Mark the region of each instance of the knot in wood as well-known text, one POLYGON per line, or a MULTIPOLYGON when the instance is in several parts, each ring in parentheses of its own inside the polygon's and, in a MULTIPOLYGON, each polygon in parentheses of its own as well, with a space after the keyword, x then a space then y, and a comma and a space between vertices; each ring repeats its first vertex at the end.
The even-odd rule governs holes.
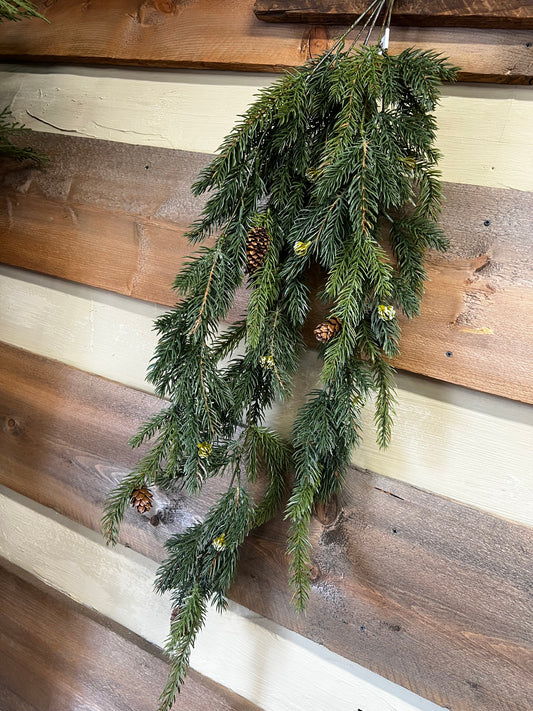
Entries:
POLYGON ((155 8, 161 12, 171 14, 175 8, 175 4, 173 0, 155 0, 155 8))
POLYGON ((315 582, 320 578, 321 574, 320 568, 317 566, 319 565, 313 564, 309 571, 309 578, 311 582, 315 582))
POLYGON ((336 497, 332 497, 329 502, 325 503, 319 501, 315 502, 314 511, 316 517, 323 526, 331 526, 337 518, 338 510, 338 502, 336 497))

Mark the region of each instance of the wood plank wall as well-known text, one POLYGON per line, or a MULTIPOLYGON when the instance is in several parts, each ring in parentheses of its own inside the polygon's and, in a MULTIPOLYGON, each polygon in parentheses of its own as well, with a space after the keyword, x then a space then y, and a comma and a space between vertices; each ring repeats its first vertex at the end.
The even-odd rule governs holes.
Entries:
MULTIPOLYGON (((280 519, 259 530, 243 548, 238 575, 230 596, 239 603, 452 710, 491 711, 495 708, 525 711, 533 684, 522 676, 533 650, 531 620, 524 617, 533 569, 529 555, 533 542, 533 530, 487 515, 377 475, 352 470, 347 480, 343 497, 318 513, 310 529, 313 546, 313 585, 308 615, 298 615, 290 603, 285 554, 286 524, 280 519)), ((0 436, 0 482, 88 527, 98 530, 104 494, 133 463, 135 456, 124 443, 128 433, 160 407, 156 398, 4 345, 0 351, 5 371, 1 382, 3 426, 0 436)), ((185 529, 196 516, 202 518, 225 482, 211 481, 200 499, 158 493, 151 514, 143 517, 130 510, 122 530, 121 542, 159 561, 164 556, 163 543, 170 533, 185 529)))
MULTIPOLYGON (((383 453, 372 443, 371 414, 363 446, 354 454, 354 463, 378 474, 356 473, 334 516, 313 522, 317 568, 312 611, 305 619, 296 619, 287 598, 281 524, 265 530, 246 549, 234 596, 244 604, 455 711, 529 711, 530 679, 525 670, 531 654, 527 593, 531 572, 523 551, 531 548, 533 486, 530 474, 531 410, 519 400, 531 401, 531 376, 527 364, 531 341, 531 192, 533 188, 533 105, 528 87, 463 84, 445 88, 437 114, 443 174, 449 199, 444 219, 455 243, 450 260, 433 263, 427 315, 407 335, 403 366, 443 381, 400 374, 398 422, 392 447, 383 453), (474 392, 452 382, 494 393, 474 392)), ((23 351, 2 347, 0 482, 88 527, 96 528, 105 489, 135 462, 125 443, 139 419, 159 405, 149 394, 143 375, 155 343, 150 322, 171 299, 167 284, 185 253, 182 231, 199 208, 186 191, 192 173, 211 155, 258 88, 272 81, 269 75, 25 64, 0 70, 0 103, 10 104, 17 119, 48 135, 34 136, 55 158, 46 173, 3 168, 0 252, 7 266, 0 268, 0 339, 23 351), (100 377, 64 368, 64 362, 100 377), (60 362, 39 361, 31 352, 60 362)), ((269 26, 254 19, 251 0, 187 3, 69 3, 51 3, 52 25, 27 33, 28 23, 0 27, 0 53, 6 58, 242 69, 263 71, 296 64, 323 48, 337 29, 269 26)), ((295 641, 286 657, 279 654, 286 633, 279 633, 270 654, 260 653, 239 625, 248 618, 241 610, 232 619, 236 666, 219 679, 269 711, 324 708, 334 698, 336 711, 352 711, 360 698, 363 711, 435 709, 393 688, 385 701, 381 691, 362 692, 361 678, 342 696, 345 682, 321 655, 307 678, 336 680, 307 695, 299 671, 308 664, 306 644, 295 641), (281 681, 264 685, 251 663, 261 666, 261 677, 281 681)), ((465 67, 461 78, 527 84, 533 75, 530 31, 406 30, 396 33, 398 50, 413 43, 444 50, 465 67)), ((45 577, 54 566, 59 588, 62 574, 69 578, 69 594, 80 595, 78 561, 88 556, 83 588, 98 577, 98 544, 81 529, 68 560, 50 546, 56 539, 55 519, 38 515, 26 501, 11 520, 7 504, 1 516, 13 524, 2 550, 45 577), (35 541, 16 542, 22 529, 35 541)), ((213 492, 200 500, 157 500, 170 519, 157 527, 129 516, 123 541, 158 560, 167 531, 203 514, 213 492)), ((111 577, 112 563, 103 610, 150 638, 152 621, 130 613, 125 593, 148 599, 153 565, 123 581, 111 577)), ((300 398, 315 382, 312 354, 297 391, 300 398)), ((286 432, 292 417, 291 409, 277 409, 270 420, 286 432)), ((199 663, 215 678, 220 671, 208 651, 199 663)), ((221 627, 211 620, 210 650, 221 643, 221 627)), ((113 565, 129 565, 128 553, 114 550, 113 565)))
MULTIPOLYGON (((203 201, 192 198, 189 187, 200 169, 210 160, 208 154, 129 146, 65 136, 40 134, 33 137, 32 144, 51 158, 50 166, 43 170, 4 164, 0 169, 0 197, 6 208, 0 216, 0 260, 8 264, 167 305, 173 305, 176 299, 170 288, 175 273, 191 250, 182 234, 201 208, 203 201)), ((533 348, 533 332, 524 332, 523 326, 533 305, 533 239, 517 244, 513 232, 528 234, 533 223, 531 215, 531 193, 449 183, 445 185, 446 204, 441 222, 454 247, 447 256, 432 255, 429 268, 429 283, 420 319, 404 323, 402 356, 395 362, 399 368, 531 403, 533 399, 533 374, 529 367, 529 355, 533 348)), ((238 317, 246 305, 246 291, 240 290, 233 313, 238 317)))
MULTIPOLYGON (((0 637, 0 708, 5 711, 71 711, 75 708, 86 708, 92 711, 151 711, 165 683, 168 667, 156 648, 151 648, 126 630, 111 626, 105 618, 89 613, 87 609, 41 585, 35 580, 17 575, 24 572, 5 567, 0 565, 0 606, 2 610, 2 633, 0 637)), ((192 671, 189 680, 180 697, 180 704, 189 711, 260 711, 256 706, 192 671)))
MULTIPOLYGON (((335 702, 335 711, 353 711, 354 707, 367 711, 442 711, 440 707, 307 639, 230 601, 228 610, 223 616, 209 609, 206 626, 200 635, 192 654, 192 666, 204 675, 250 699, 266 711, 320 711, 335 702)), ((149 558, 123 546, 110 548, 103 545, 96 534, 57 513, 50 514, 48 509, 0 486, 0 515, 2 522, 12 533, 9 540, 0 537, 0 553, 13 564, 102 614, 160 647, 167 636, 171 606, 170 596, 155 594, 152 585, 157 564, 149 558)), ((176 711, 188 711, 178 700, 176 711)))
MULTIPOLYGON (((415 0, 400 0, 393 6, 392 17, 392 25, 443 27, 471 27, 515 28, 533 29, 533 8, 522 0, 440 0, 421 4, 415 0)), ((353 23, 369 6, 364 0, 298 0, 256 0, 254 9, 257 16, 262 20, 270 22, 353 23)))

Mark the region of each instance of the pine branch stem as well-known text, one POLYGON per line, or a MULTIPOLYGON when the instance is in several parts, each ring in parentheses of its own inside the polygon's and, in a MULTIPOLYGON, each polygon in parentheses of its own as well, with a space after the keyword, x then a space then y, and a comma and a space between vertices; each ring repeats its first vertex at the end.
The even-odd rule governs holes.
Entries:
POLYGON ((370 37, 375 27, 378 18, 385 4, 386 0, 381 0, 380 4, 374 13, 372 17, 370 27, 367 34, 366 38, 363 44, 366 45, 368 44, 370 37))
POLYGON ((321 58, 314 68, 313 73, 317 71, 324 61, 327 59, 342 46, 342 44, 347 37, 355 28, 359 23, 372 9, 378 2, 382 2, 382 0, 374 0, 365 10, 350 26, 345 32, 340 35, 333 45, 321 58))
POLYGON ((362 220, 361 222, 363 234, 367 235, 369 231, 368 228, 369 224, 367 218, 368 211, 367 208, 367 201, 366 194, 367 190, 365 182, 365 178, 367 162, 368 144, 364 136, 362 140, 363 155, 361 163, 362 167, 361 176, 362 185, 361 194, 361 204, 362 220))
MULTIPOLYGON (((367 28, 372 19, 375 16, 370 13, 365 22, 361 27, 358 33, 352 42, 348 50, 349 54, 353 49, 367 28)), ((377 11, 379 16, 382 9, 384 0, 377 0, 380 4, 377 11)), ((373 9, 370 6, 369 10, 373 9)))
POLYGON ((209 427, 212 435, 214 438, 215 431, 213 426, 210 407, 205 386, 203 370, 204 366, 204 360, 203 355, 200 359, 199 370, 200 383, 204 402, 207 416, 209 421, 209 427))
POLYGON ((222 245, 222 241, 223 235, 219 239, 218 250, 214 257, 212 266, 210 271, 205 290, 200 310, 197 318, 192 328, 189 333, 189 335, 194 335, 200 325, 205 309, 211 285, 215 269, 216 264, 220 255, 220 249, 222 245))

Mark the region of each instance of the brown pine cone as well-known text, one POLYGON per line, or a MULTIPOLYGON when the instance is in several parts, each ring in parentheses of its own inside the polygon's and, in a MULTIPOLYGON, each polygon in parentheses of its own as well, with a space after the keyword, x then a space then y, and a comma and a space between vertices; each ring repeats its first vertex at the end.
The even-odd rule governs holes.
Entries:
POLYGON ((246 241, 246 270, 251 276, 258 269, 263 266, 270 243, 270 235, 264 227, 255 227, 248 233, 246 241))
POLYGON ((319 324, 314 330, 314 335, 319 342, 326 343, 339 333, 341 328, 341 323, 337 317, 333 316, 326 321, 319 324))
POLYGON ((131 505, 136 508, 138 512, 142 514, 150 510, 152 506, 153 495, 149 488, 143 486, 143 487, 134 489, 131 496, 130 501, 131 505))

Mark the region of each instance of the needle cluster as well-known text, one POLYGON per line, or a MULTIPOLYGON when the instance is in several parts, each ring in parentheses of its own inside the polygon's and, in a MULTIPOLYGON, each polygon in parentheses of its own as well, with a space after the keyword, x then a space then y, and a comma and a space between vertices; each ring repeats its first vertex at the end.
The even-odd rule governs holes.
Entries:
POLYGON ((28 131, 23 124, 13 119, 10 109, 6 107, 0 111, 0 155, 7 156, 19 161, 30 160, 39 165, 43 165, 48 162, 48 158, 43 154, 30 147, 20 146, 17 139, 28 131))
POLYGON ((13 21, 20 20, 26 17, 38 17, 44 20, 47 19, 38 12, 36 7, 31 0, 0 0, 0 23, 5 19, 13 21))
POLYGON ((102 524, 109 541, 117 541, 120 522, 134 489, 153 484, 198 494, 207 478, 224 476, 230 481, 227 493, 214 505, 204 521, 167 541, 168 557, 159 570, 157 589, 171 591, 177 611, 166 647, 172 661, 169 682, 161 698, 160 711, 169 709, 186 673, 190 650, 211 600, 221 608, 235 571, 240 543, 253 528, 265 522, 282 507, 288 470, 294 479, 284 514, 290 523, 288 550, 295 606, 304 609, 309 597, 310 546, 308 528, 315 502, 326 502, 341 489, 353 448, 360 440, 362 406, 373 395, 378 443, 385 447, 390 439, 394 399, 393 369, 389 360, 399 353, 399 313, 410 318, 418 313, 426 276, 424 264, 426 249, 445 250, 447 241, 436 223, 442 200, 437 163, 435 110, 441 81, 454 80, 456 70, 433 52, 409 49, 394 57, 378 46, 364 46, 352 52, 341 45, 284 76, 261 93, 223 143, 216 157, 194 183, 193 193, 209 195, 203 212, 187 234, 194 245, 216 235, 213 246, 202 246, 176 277, 177 306, 155 323, 160 339, 147 377, 168 406, 146 424, 132 440, 134 447, 151 439, 153 448, 110 495, 102 524), (310 308, 309 272, 319 270, 325 275, 321 295, 329 313, 318 355, 322 362, 320 383, 297 414, 289 442, 264 425, 265 414, 275 401, 290 398, 304 347, 302 333, 310 308), (268 233, 267 248, 252 276, 246 277, 248 235, 260 228, 268 233), (221 332, 238 288, 247 281, 250 294, 246 316, 221 332), (252 485, 259 476, 268 481, 260 497, 252 485))

